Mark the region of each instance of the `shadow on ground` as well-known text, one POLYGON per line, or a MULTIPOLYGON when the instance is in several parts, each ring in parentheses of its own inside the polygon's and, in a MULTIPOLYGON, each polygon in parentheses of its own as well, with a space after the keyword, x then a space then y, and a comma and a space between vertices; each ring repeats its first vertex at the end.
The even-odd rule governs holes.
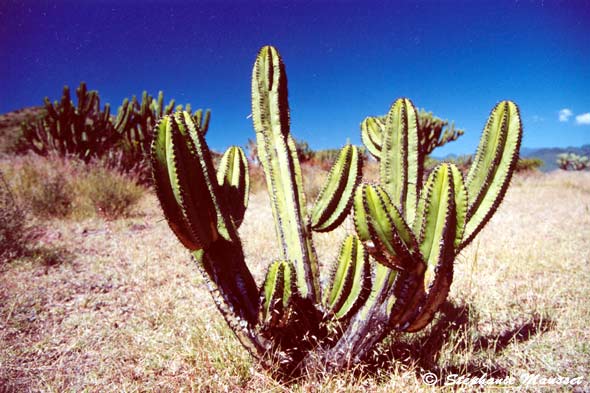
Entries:
POLYGON ((396 363, 415 368, 420 379, 425 373, 433 373, 438 377, 439 385, 445 380, 446 376, 452 374, 478 376, 501 379, 509 376, 508 369, 493 360, 490 354, 499 354, 511 344, 527 341, 536 335, 549 331, 556 325, 553 321, 536 314, 497 334, 479 335, 474 327, 477 322, 477 316, 468 304, 461 304, 457 305, 448 301, 440 308, 439 317, 425 333, 403 335, 391 340, 376 354, 364 362, 363 373, 376 373, 381 370, 395 369, 396 363), (470 359, 466 362, 443 365, 439 364, 446 344, 452 345, 452 352, 459 354, 467 354, 470 359))

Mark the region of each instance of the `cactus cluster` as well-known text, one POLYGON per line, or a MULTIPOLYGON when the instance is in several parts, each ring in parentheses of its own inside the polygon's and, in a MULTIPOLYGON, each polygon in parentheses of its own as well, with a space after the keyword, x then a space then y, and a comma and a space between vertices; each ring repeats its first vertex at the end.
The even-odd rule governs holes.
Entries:
POLYGON ((291 135, 285 66, 276 48, 265 46, 258 53, 252 75, 252 112, 259 159, 265 174, 279 247, 275 261, 270 264, 262 286, 258 288, 247 266, 237 232, 248 202, 248 168, 244 153, 238 147, 229 147, 216 171, 201 126, 186 111, 163 116, 156 126, 152 150, 153 173, 158 196, 167 221, 181 243, 189 250, 205 278, 217 306, 244 346, 265 364, 280 364, 282 372, 289 373, 312 367, 325 367, 333 371, 360 360, 391 331, 416 332, 427 325, 446 298, 452 281, 454 258, 476 235, 489 220, 506 192, 517 159, 522 133, 519 111, 514 103, 504 100, 494 108, 485 127, 475 158, 466 179, 453 164, 441 163, 423 180, 425 154, 418 130, 418 114, 409 98, 396 100, 385 118, 364 120, 361 128, 368 150, 380 160, 380 184, 361 183, 362 163, 358 148, 347 144, 338 154, 323 188, 312 207, 308 209, 303 191, 301 172, 294 139, 291 135), (320 287, 318 260, 313 243, 313 233, 334 230, 353 212, 355 233, 345 237, 326 284, 320 287), (381 121, 378 128, 367 123, 381 121))
POLYGON ((559 154, 557 158, 557 163, 560 169, 566 170, 581 171, 589 167, 590 167, 590 159, 586 156, 578 155, 572 152, 568 153, 559 154))
POLYGON ((164 106, 164 92, 160 91, 156 100, 144 90, 140 102, 134 95, 131 100, 125 98, 115 116, 111 115, 109 103, 104 105, 104 110, 100 106, 100 99, 97 91, 88 91, 85 83, 81 82, 80 86, 76 89, 77 105, 73 104, 68 86, 64 87, 61 100, 53 103, 46 96, 44 114, 34 121, 22 124, 23 134, 26 141, 26 149, 45 156, 52 152, 62 156, 75 156, 87 162, 94 158, 103 158, 107 164, 124 172, 132 170, 139 176, 139 180, 143 182, 149 178, 149 165, 144 165, 149 156, 152 139, 152 131, 157 121, 165 115, 170 115, 176 110, 189 112, 204 134, 207 131, 210 117, 210 111, 197 110, 192 114, 190 104, 175 106, 174 99, 164 106))
POLYGON ((31 123, 22 124, 23 134, 28 143, 29 148, 39 155, 46 155, 53 151, 61 155, 74 155, 85 161, 103 154, 115 145, 119 139, 118 127, 120 126, 119 118, 114 125, 111 120, 109 103, 101 110, 99 97, 97 91, 88 91, 86 84, 82 82, 76 90, 77 102, 76 107, 71 100, 69 87, 65 86, 60 101, 51 102, 47 96, 44 100, 45 115, 31 123))
MULTIPOLYGON (((118 110, 116 121, 117 130, 121 136, 121 140, 119 144, 124 156, 125 162, 124 166, 130 167, 144 161, 149 155, 152 140, 151 139, 152 130, 158 120, 164 116, 183 109, 182 105, 175 106, 175 101, 173 98, 166 106, 164 103, 164 94, 160 90, 157 100, 144 90, 140 102, 134 95, 131 100, 125 98, 118 110)), ((203 110, 197 110, 192 115, 195 121, 200 124, 202 131, 206 132, 208 127, 210 112, 208 109, 203 115, 203 110)), ((191 114, 191 107, 188 103, 184 109, 191 114)))

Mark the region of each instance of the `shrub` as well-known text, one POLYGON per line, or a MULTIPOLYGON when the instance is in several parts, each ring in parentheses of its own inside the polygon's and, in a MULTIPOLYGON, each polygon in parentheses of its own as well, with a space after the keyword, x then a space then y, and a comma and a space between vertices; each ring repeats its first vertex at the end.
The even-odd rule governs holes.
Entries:
POLYGON ((526 172, 537 171, 544 165, 544 161, 542 159, 534 157, 529 158, 521 158, 517 161, 516 168, 516 172, 526 172))
POLYGON ((86 198, 97 212, 95 213, 108 219, 113 219, 128 216, 134 206, 141 197, 143 193, 143 188, 127 176, 98 165, 91 165, 88 173, 76 181, 76 193, 82 198, 86 198))
POLYGON ((59 165, 59 161, 52 164, 48 161, 29 159, 24 161, 18 171, 16 178, 16 193, 23 204, 27 206, 34 215, 45 218, 52 217, 64 217, 71 213, 73 206, 74 196, 72 187, 68 180, 68 173, 64 173, 63 169, 63 165, 59 165))
POLYGON ((143 193, 143 189, 131 176, 123 174, 104 165, 102 161, 94 161, 87 164, 75 158, 64 158, 58 157, 54 154, 49 157, 30 156, 20 157, 14 160, 10 168, 13 190, 17 200, 35 216, 42 218, 64 218, 83 219, 98 215, 111 219, 128 215, 131 210, 143 193))
POLYGON ((19 255, 23 253, 26 235, 24 236, 25 230, 25 216, 22 210, 17 203, 11 190, 1 171, 0 174, 0 263, 4 261, 19 255))

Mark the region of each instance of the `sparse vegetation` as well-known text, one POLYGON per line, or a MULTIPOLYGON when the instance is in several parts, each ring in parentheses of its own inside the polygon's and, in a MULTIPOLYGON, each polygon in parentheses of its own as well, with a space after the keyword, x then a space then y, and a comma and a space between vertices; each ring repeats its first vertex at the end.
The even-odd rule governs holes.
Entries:
POLYGON ((85 163, 75 158, 64 158, 53 155, 46 157, 31 155, 16 158, 8 162, 4 162, 2 166, 9 175, 9 183, 19 204, 26 208, 34 216, 42 219, 53 218, 64 218, 83 219, 99 215, 111 219, 129 214, 145 191, 143 187, 139 186, 133 178, 102 166, 100 162, 85 163))
POLYGON ((69 180, 69 176, 72 168, 62 158, 54 157, 47 159, 35 159, 30 157, 22 160, 19 166, 15 168, 18 173, 13 173, 14 183, 14 190, 19 199, 21 204, 25 206, 36 216, 43 218, 57 217, 62 218, 67 216, 71 213, 74 206, 74 199, 73 188, 69 180))
POLYGON ((145 191, 132 179, 120 173, 112 171, 98 165, 92 165, 89 169, 77 182, 75 186, 75 190, 78 195, 88 198, 95 210, 97 214, 109 219, 115 219, 128 216, 145 191))
POLYGON ((516 168, 516 172, 529 172, 538 171, 544 164, 543 160, 539 158, 533 157, 527 158, 521 158, 517 161, 516 168))
POLYGON ((26 235, 25 215, 23 211, 17 203, 9 186, 4 177, 2 171, 0 171, 0 265, 7 260, 18 256, 22 254, 26 240, 26 235))
MULTIPOLYGON (((464 250, 455 266, 456 274, 448 302, 433 323, 423 334, 403 335, 380 345, 366 363, 336 375, 315 374, 302 379, 279 383, 257 365, 240 344, 217 311, 202 278, 175 239, 171 237, 153 194, 141 201, 142 217, 108 222, 97 220, 82 222, 63 220, 48 222, 43 242, 49 247, 70 249, 72 262, 47 267, 32 260, 13 264, 0 270, 0 385, 11 391, 124 391, 337 392, 413 392, 430 391, 421 378, 428 371, 443 379, 450 374, 520 377, 524 373, 551 376, 585 377, 580 392, 588 388, 588 353, 590 309, 586 301, 590 296, 590 253, 587 229, 590 224, 590 173, 561 172, 516 178, 497 214, 479 236, 479 240, 464 250)), ((239 234, 244 238, 244 253, 257 282, 261 283, 274 251, 275 229, 259 222, 273 220, 266 193, 253 193, 239 234)), ((315 237, 320 261, 331 261, 337 257, 339 244, 346 235, 346 227, 315 237)))

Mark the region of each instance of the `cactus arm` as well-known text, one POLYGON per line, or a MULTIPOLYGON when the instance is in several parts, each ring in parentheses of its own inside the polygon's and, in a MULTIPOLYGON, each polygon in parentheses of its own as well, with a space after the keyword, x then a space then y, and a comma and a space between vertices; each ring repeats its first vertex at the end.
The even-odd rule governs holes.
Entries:
POLYGON ((452 281, 454 253, 454 244, 456 236, 456 216, 453 172, 449 164, 442 164, 430 174, 428 183, 432 188, 424 195, 426 208, 423 216, 425 231, 423 239, 420 245, 420 250, 426 263, 426 270, 423 276, 423 287, 416 292, 414 300, 410 302, 410 310, 416 308, 408 323, 404 323, 406 318, 402 317, 399 322, 403 331, 418 331, 428 324, 440 306, 446 298, 452 281))
POLYGON ((198 160, 196 164, 201 168, 204 184, 208 193, 208 197, 211 201, 215 210, 217 217, 217 229, 220 235, 229 240, 237 240, 237 234, 232 227, 233 226, 227 209, 222 208, 223 205, 219 199, 220 194, 218 182, 211 180, 216 178, 210 151, 205 141, 204 136, 199 130, 198 126, 194 122, 190 113, 184 112, 177 112, 174 116, 180 128, 188 137, 189 144, 196 153, 196 157, 198 160))
POLYGON ((512 101, 501 101, 492 111, 483 132, 474 162, 469 171, 466 181, 466 185, 469 202, 465 231, 460 248, 464 248, 477 234, 489 220, 501 202, 506 192, 517 162, 522 135, 522 126, 518 108, 512 101))
POLYGON ((260 323, 264 329, 279 327, 284 320, 291 302, 292 296, 295 290, 293 269, 289 261, 274 261, 269 267, 261 291, 259 318, 260 323))
POLYGON ((305 206, 301 183, 301 175, 294 144, 289 135, 289 113, 286 75, 283 63, 276 49, 266 46, 261 49, 254 65, 252 81, 252 115, 258 143, 260 161, 263 166, 271 200, 271 204, 277 233, 281 246, 283 259, 293 261, 295 268, 297 285, 299 294, 315 303, 319 297, 317 264, 311 243, 311 238, 304 224, 305 206))
POLYGON ((341 319, 349 317, 353 313, 363 304, 367 297, 370 286, 370 268, 368 256, 360 240, 354 235, 349 235, 343 242, 340 251, 339 256, 334 266, 329 286, 325 292, 324 301, 328 313, 333 314, 336 319, 341 319))
MULTIPOLYGON (((197 124, 200 131, 205 136, 209 128, 210 117, 211 111, 206 109, 204 117, 203 114, 203 109, 199 109, 194 113, 193 118, 196 124, 197 124)), ((189 113, 191 112, 187 110, 189 113)))
POLYGON ((408 98, 404 99, 406 107, 407 125, 408 134, 407 139, 408 148, 407 165, 407 174, 408 182, 406 199, 404 207, 404 211, 406 222, 411 223, 414 221, 416 207, 422 182, 423 170, 423 158, 420 153, 420 143, 418 125, 418 114, 416 108, 408 98))
POLYGON ((388 194, 378 185, 363 184, 357 188, 354 201, 355 225, 360 239, 365 242, 372 242, 377 250, 386 250, 389 257, 384 261, 377 256, 378 260, 389 266, 404 269, 409 268, 413 269, 415 264, 419 262, 419 258, 414 257, 418 250, 416 239, 398 209, 392 204, 388 194))
POLYGON ((191 140, 186 137, 186 131, 181 129, 177 121, 168 121, 168 126, 166 130, 166 153, 168 172, 174 196, 183 213, 183 218, 193 237, 197 239, 202 248, 207 247, 218 238, 216 209, 208 191, 206 175, 201 172, 202 168, 198 160, 197 153, 191 140))
POLYGON ((258 293, 254 281, 247 278, 243 269, 243 256, 240 246, 221 238, 206 251, 202 250, 193 251, 192 256, 218 309, 234 333, 245 348, 255 357, 263 359, 271 345, 253 330, 258 318, 258 293))
POLYGON ((405 187, 407 183, 407 168, 405 161, 408 153, 405 134, 407 136, 406 128, 405 107, 403 99, 398 99, 392 105, 389 112, 388 112, 383 140, 380 168, 380 182, 390 197, 399 207, 403 212, 405 197, 405 187))
POLYGON ((367 117, 362 121, 361 126, 361 138, 363 143, 367 148, 372 155, 377 159, 381 159, 381 152, 383 140, 383 131, 385 127, 385 122, 383 117, 367 117))
POLYGON ((217 181, 225 198, 225 206, 227 206, 230 216, 233 221, 235 226, 239 227, 242 222, 244 215, 248 205, 249 193, 249 177, 247 160, 242 149, 236 146, 229 147, 221 158, 217 172, 217 181))
POLYGON ((455 164, 449 164, 453 181, 454 201, 456 213, 456 234, 454 243, 454 247, 458 248, 462 242, 465 229, 468 205, 468 198, 467 191, 462 173, 455 164))
POLYGON ((321 232, 326 231, 330 231, 340 225, 348 213, 351 206, 355 188, 360 180, 362 161, 357 148, 351 145, 347 145, 340 152, 329 173, 327 181, 320 193, 313 208, 311 216, 311 226, 313 230, 321 232))
POLYGON ((380 178, 382 186, 402 212, 407 222, 413 223, 421 180, 422 166, 419 151, 419 142, 417 122, 417 112, 410 99, 400 98, 393 103, 387 116, 381 156, 380 173, 380 178))

